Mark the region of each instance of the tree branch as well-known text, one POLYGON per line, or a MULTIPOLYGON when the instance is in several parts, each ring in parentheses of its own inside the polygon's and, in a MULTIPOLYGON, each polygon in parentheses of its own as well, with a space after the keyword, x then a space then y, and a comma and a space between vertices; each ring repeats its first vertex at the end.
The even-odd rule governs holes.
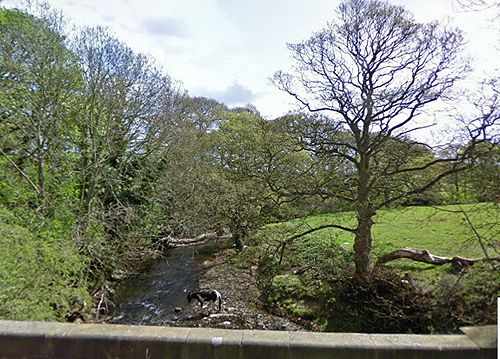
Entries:
POLYGON ((469 266, 479 262, 500 262, 500 258, 489 258, 473 259, 456 256, 451 258, 433 255, 426 250, 410 248, 405 248, 394 251, 390 253, 379 256, 377 261, 377 265, 384 264, 399 259, 409 259, 420 262, 437 265, 443 265, 449 263, 461 266, 469 266))
POLYGON ((387 200, 376 206, 376 210, 382 208, 393 202, 411 195, 422 193, 433 186, 446 176, 466 170, 469 167, 465 166, 464 167, 454 168, 450 170, 444 172, 437 176, 431 181, 430 181, 425 185, 421 187, 402 193, 387 200))
POLYGON ((355 229, 333 224, 329 224, 331 225, 325 225, 313 228, 307 231, 298 234, 288 238, 283 242, 280 253, 280 257, 279 264, 281 265, 286 245, 296 239, 304 236, 311 233, 328 228, 334 228, 339 229, 353 233, 354 233, 355 229))
POLYGON ((37 186, 29 177, 15 162, 10 159, 4 151, 0 148, 0 152, 15 169, 20 173, 22 177, 26 179, 27 181, 35 191, 39 197, 43 197, 38 187, 37 186))

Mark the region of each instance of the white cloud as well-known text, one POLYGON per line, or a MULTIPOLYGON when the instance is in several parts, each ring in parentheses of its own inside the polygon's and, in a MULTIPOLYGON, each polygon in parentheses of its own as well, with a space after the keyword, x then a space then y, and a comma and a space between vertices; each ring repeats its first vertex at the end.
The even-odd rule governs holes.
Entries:
MULTIPOLYGON (((231 101, 251 101, 263 115, 270 117, 279 116, 292 108, 293 100, 269 84, 268 78, 278 70, 289 70, 291 63, 286 42, 296 43, 306 39, 334 18, 338 0, 144 0, 48 0, 53 7, 63 10, 75 24, 101 25, 109 26, 116 35, 136 51, 152 55, 174 79, 180 80, 192 95, 212 94, 231 101)), ((417 21, 441 20, 449 14, 456 19, 455 23, 469 32, 470 46, 476 57, 481 59, 478 68, 496 67, 497 61, 491 61, 492 55, 498 59, 497 40, 492 34, 484 14, 456 13, 454 5, 457 0, 391 0, 391 2, 405 6, 414 13, 417 21)), ((3 0, 2 6, 15 6, 21 0, 3 0)))
POLYGON ((250 89, 246 87, 241 85, 236 81, 231 85, 222 90, 203 88, 196 89, 196 92, 201 96, 215 99, 220 102, 222 102, 229 106, 240 106, 248 104, 254 102, 258 95, 253 93, 250 89))

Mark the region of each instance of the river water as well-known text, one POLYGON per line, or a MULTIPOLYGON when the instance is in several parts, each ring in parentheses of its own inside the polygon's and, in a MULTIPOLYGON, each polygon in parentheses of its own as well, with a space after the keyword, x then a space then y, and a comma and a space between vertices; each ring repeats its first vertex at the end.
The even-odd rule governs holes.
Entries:
POLYGON ((231 240, 227 241, 212 241, 205 244, 167 249, 163 258, 153 261, 147 270, 135 277, 126 280, 117 292, 114 300, 116 308, 107 322, 116 324, 170 326, 223 328, 230 329, 293 330, 303 330, 302 327, 283 318, 277 317, 257 307, 254 299, 258 297, 258 291, 252 281, 249 273, 236 269, 232 270, 212 271, 220 267, 214 264, 216 253, 231 246, 231 240), (198 302, 187 303, 187 294, 191 291, 200 289, 200 282, 215 286, 223 295, 223 308, 218 312, 216 303, 206 303, 202 309, 198 302))
POLYGON ((117 293, 115 301, 116 308, 108 323, 138 325, 166 325, 171 326, 182 325, 187 321, 200 319, 188 315, 183 309, 179 313, 176 308, 181 309, 187 307, 187 293, 198 288, 198 278, 210 263, 217 248, 216 244, 208 244, 173 248, 166 250, 163 257, 153 262, 147 270, 135 277, 126 280, 121 288, 117 293))

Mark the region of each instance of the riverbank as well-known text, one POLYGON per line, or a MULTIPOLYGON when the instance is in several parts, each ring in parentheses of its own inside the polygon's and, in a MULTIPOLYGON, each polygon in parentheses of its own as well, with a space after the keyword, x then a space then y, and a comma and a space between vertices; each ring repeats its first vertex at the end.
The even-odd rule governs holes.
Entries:
POLYGON ((232 245, 229 233, 213 238, 210 234, 188 240, 169 240, 169 247, 160 258, 152 262, 138 275, 121 282, 115 293, 113 300, 116 309, 100 320, 108 323, 138 325, 154 325, 184 327, 200 327, 234 329, 246 329, 304 331, 308 328, 284 318, 271 314, 263 309, 261 295, 257 281, 257 267, 241 261, 239 257, 237 266, 234 261, 236 256, 240 257, 232 245), (222 294, 222 307, 220 311, 213 302, 205 303, 202 309, 197 301, 187 302, 187 293, 208 287, 217 290, 222 294))
MULTIPOLYGON (((285 235, 290 236, 300 223, 293 221, 265 227, 254 236, 242 252, 237 252, 232 246, 231 236, 226 232, 222 236, 212 233, 190 239, 170 240, 164 259, 159 261, 142 279, 152 282, 146 286, 132 309, 139 317, 126 319, 122 324, 130 324, 238 329, 333 331, 337 332, 438 333, 457 333, 460 327, 468 324, 484 325, 496 322, 496 296, 500 284, 498 274, 487 262, 458 270, 451 267, 424 265, 406 261, 377 267, 372 281, 366 285, 352 280, 352 254, 348 237, 343 237, 341 233, 319 233, 312 237, 289 243, 281 257, 277 249, 285 235), (222 295, 222 311, 218 311, 216 305, 207 302, 202 309, 197 301, 187 304, 187 292, 208 288, 217 289, 222 295), (188 282, 183 282, 191 269, 195 269, 188 282), (173 254, 182 249, 184 258, 173 254), (162 285, 170 277, 172 282, 162 285)), ((460 222, 451 217, 452 212, 439 212, 439 217, 424 221, 418 218, 425 215, 426 208, 415 208, 402 211, 382 212, 375 228, 384 249, 399 248, 412 242, 402 242, 405 228, 418 228, 417 238, 430 239, 424 242, 434 252, 448 255, 464 249, 460 247, 447 251, 442 248, 443 243, 459 245, 456 235, 452 238, 443 231, 460 226, 460 222), (436 231, 443 239, 433 247, 430 240, 436 237, 436 231), (392 231, 398 240, 388 246, 392 231), (426 237, 427 232, 435 233, 426 237)), ((323 215, 308 219, 319 225, 332 221, 332 215, 323 215)), ((477 251, 472 241, 468 246, 471 252, 477 251)), ((130 288, 137 294, 138 285, 133 284, 130 288)), ((373 248, 380 253, 381 249, 373 248)))
MULTIPOLYGON (((299 331, 309 330, 305 327, 289 320, 272 314, 262 309, 261 294, 257 284, 256 267, 252 266, 247 267, 231 265, 229 257, 234 254, 234 249, 226 249, 216 254, 213 261, 204 263, 209 268, 201 274, 199 284, 201 288, 210 288, 217 289, 222 295, 222 310, 217 314, 214 309, 211 314, 204 310, 206 316, 196 325, 202 327, 240 329, 250 329, 299 331)), ((199 312, 199 306, 193 304, 188 310, 199 312)), ((216 307, 208 305, 206 309, 216 307)))

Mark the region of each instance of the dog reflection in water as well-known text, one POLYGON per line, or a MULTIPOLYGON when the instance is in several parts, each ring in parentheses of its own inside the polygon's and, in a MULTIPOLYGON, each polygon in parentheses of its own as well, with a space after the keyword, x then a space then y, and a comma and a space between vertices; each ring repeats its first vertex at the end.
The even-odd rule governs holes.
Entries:
POLYGON ((218 309, 220 312, 221 308, 221 295, 217 290, 211 289, 207 289, 209 290, 202 290, 194 292, 192 292, 187 295, 188 303, 191 303, 192 300, 196 300, 200 303, 200 307, 203 308, 203 306, 204 302, 208 302, 211 301, 215 304, 218 299, 218 309))

